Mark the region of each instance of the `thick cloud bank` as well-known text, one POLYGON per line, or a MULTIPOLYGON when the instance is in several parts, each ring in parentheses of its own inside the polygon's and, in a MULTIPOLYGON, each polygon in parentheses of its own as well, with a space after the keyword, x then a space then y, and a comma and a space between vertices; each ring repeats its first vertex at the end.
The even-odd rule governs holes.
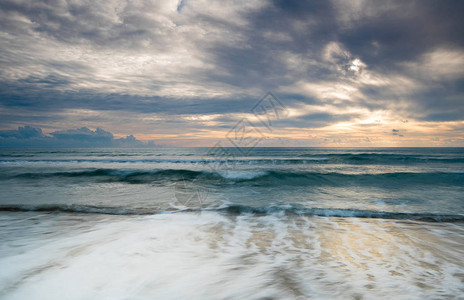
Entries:
POLYGON ((52 132, 48 135, 42 134, 42 129, 29 126, 23 126, 25 127, 20 127, 16 130, 12 130, 0 131, 0 146, 18 146, 41 147, 150 147, 154 146, 154 142, 145 143, 138 140, 132 135, 123 138, 115 139, 112 133, 99 128, 94 131, 86 127, 75 129, 56 131, 52 132))

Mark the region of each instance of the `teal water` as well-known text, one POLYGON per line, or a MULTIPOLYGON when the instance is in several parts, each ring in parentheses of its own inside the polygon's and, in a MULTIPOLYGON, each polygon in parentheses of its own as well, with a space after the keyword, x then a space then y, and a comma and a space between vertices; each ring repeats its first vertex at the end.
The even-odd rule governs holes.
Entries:
POLYGON ((0 297, 11 299, 38 298, 42 299, 131 298, 150 299, 154 297, 166 299, 318 299, 381 298, 390 299, 459 298, 464 292, 464 148, 288 148, 222 149, 200 148, 108 149, 4 149, 0 150, 0 297))

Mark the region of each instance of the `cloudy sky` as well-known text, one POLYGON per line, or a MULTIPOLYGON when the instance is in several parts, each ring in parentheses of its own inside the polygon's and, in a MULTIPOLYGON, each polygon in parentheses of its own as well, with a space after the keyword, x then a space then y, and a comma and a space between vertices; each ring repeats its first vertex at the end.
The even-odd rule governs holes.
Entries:
POLYGON ((245 120, 261 133, 261 146, 464 146, 464 1, 426 1, 270 1, 254 0, 238 1, 168 0, 148 1, 1 0, 0 8, 0 139, 28 139, 30 132, 52 138, 64 133, 102 135, 118 139, 132 134, 140 141, 154 140, 156 144, 178 146, 210 146, 225 138, 238 122, 245 120), (251 110, 267 92, 272 92, 285 107, 286 113, 266 127, 251 110))

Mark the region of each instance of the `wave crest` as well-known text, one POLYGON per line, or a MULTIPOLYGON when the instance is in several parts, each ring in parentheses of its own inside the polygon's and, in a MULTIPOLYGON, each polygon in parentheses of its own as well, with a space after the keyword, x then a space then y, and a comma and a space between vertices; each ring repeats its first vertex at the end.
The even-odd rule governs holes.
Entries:
POLYGON ((240 205, 229 205, 221 207, 192 209, 172 210, 136 209, 131 209, 120 207, 105 207, 86 205, 0 205, 0 211, 19 212, 48 212, 77 213, 96 214, 119 215, 148 215, 164 213, 174 213, 185 212, 190 213, 213 212, 221 213, 231 215, 240 215, 245 214, 259 216, 277 214, 291 216, 326 217, 349 218, 360 218, 381 219, 404 220, 430 222, 437 222, 460 223, 464 222, 464 215, 460 215, 424 213, 406 213, 379 211, 352 209, 326 208, 305 208, 288 206, 284 207, 256 207, 240 205))
POLYGON ((80 171, 58 172, 24 173, 11 176, 2 175, 0 179, 6 180, 10 179, 23 180, 38 180, 50 178, 71 178, 75 180, 89 180, 103 182, 121 182, 131 184, 146 184, 159 182, 194 181, 200 184, 217 184, 230 181, 243 184, 263 185, 264 186, 277 184, 282 185, 325 186, 394 186, 398 187, 416 185, 444 185, 449 186, 454 185, 461 186, 464 181, 464 172, 439 172, 425 173, 401 172, 391 173, 357 174, 333 173, 279 171, 223 170, 216 172, 212 170, 204 170, 200 171, 180 169, 148 170, 102 169, 93 169, 80 171))

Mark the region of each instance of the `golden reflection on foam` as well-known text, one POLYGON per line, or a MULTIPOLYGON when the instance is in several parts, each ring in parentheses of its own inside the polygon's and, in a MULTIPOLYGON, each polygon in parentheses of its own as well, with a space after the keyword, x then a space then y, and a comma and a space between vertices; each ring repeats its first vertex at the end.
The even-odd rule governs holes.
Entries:
MULTIPOLYGON (((249 256, 246 263, 250 263, 249 258, 254 257, 253 262, 260 255, 272 256, 275 261, 286 261, 286 264, 277 266, 276 280, 283 280, 284 269, 288 267, 312 269, 311 273, 320 274, 314 277, 322 279, 332 272, 357 280, 362 289, 371 290, 382 281, 392 281, 393 285, 398 284, 398 280, 408 280, 421 290, 432 289, 435 279, 450 275, 462 281, 462 275, 458 272, 450 274, 448 268, 453 265, 462 270, 464 266, 464 248, 464 229, 459 225, 392 220, 292 216, 287 219, 285 226, 276 227, 274 222, 256 217, 249 217, 253 225, 249 227, 249 236, 244 240, 249 256), (449 235, 455 235, 452 240, 449 235)), ((337 282, 327 280, 327 285, 331 286, 337 282)), ((216 233, 222 235, 229 234, 225 231, 216 233)), ((288 289, 296 289, 293 285, 288 289)))
MULTIPOLYGON (((364 275, 366 280, 374 282, 393 277, 414 277, 415 285, 421 289, 431 289, 434 283, 432 279, 436 277, 447 277, 447 272, 444 265, 455 265, 461 270, 464 266, 463 258, 464 232, 462 227, 455 227, 456 231, 449 232, 450 228, 449 224, 425 224, 418 222, 396 221, 391 220, 327 218, 318 220, 324 225, 317 228, 322 250, 320 259, 324 264, 333 265, 335 260, 338 271, 348 274, 359 273, 364 275), (442 236, 436 233, 441 227, 447 227, 442 236), (450 234, 456 235, 453 239, 448 238, 450 234), (327 224, 333 230, 327 230, 327 224)), ((460 278, 460 272, 451 275, 460 278)), ((365 285, 366 288, 372 288, 372 285, 365 285)))

